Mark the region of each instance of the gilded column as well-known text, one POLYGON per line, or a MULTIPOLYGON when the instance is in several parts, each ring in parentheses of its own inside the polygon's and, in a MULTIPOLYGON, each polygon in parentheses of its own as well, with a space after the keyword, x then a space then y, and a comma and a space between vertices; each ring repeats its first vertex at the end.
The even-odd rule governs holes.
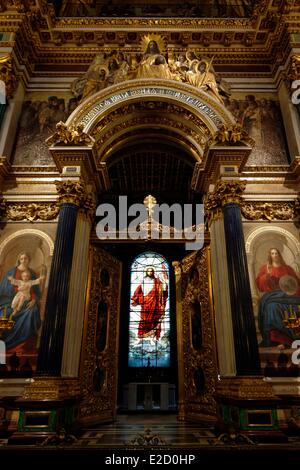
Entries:
POLYGON ((242 194, 246 186, 244 182, 238 181, 228 181, 222 180, 217 184, 215 192, 221 201, 223 208, 225 236, 227 256, 228 274, 230 293, 236 364, 237 375, 254 375, 260 373, 260 363, 256 333, 255 322, 253 311, 250 284, 241 216, 240 205, 242 194))
POLYGON ((77 214, 85 189, 82 183, 78 181, 65 180, 67 181, 58 181, 56 184, 59 196, 60 210, 54 250, 45 309, 45 315, 41 337, 37 368, 37 375, 60 376, 63 350, 70 281, 74 244, 77 214))
POLYGON ((206 211, 210 216, 209 224, 211 244, 211 260, 215 318, 216 335, 218 358, 219 372, 221 376, 225 377, 236 376, 235 352, 233 331, 230 292, 227 265, 226 245, 225 238, 224 223, 222 211, 213 195, 209 194, 205 205, 206 211))
POLYGON ((87 194, 81 207, 78 212, 75 236, 74 250, 69 291, 69 297, 66 322, 66 329, 64 343, 61 373, 62 377, 77 377, 79 370, 80 355, 84 316, 84 313, 88 275, 89 244, 92 221, 95 214, 95 205, 91 196, 87 194))

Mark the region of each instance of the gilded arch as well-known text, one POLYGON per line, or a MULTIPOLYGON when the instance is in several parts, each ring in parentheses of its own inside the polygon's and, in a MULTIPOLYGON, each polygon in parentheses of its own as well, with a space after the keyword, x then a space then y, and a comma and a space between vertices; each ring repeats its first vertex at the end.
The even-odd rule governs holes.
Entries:
POLYGON ((97 158, 98 162, 107 160, 108 154, 112 154, 121 142, 126 143, 130 137, 130 133, 138 131, 142 136, 144 128, 147 133, 147 126, 159 130, 163 139, 171 140, 179 145, 188 149, 195 161, 201 161, 206 142, 212 137, 221 126, 231 127, 235 122, 233 116, 219 101, 204 91, 187 84, 170 80, 154 79, 138 79, 111 86, 91 96, 81 103, 71 115, 66 123, 68 127, 82 126, 84 132, 92 136, 95 140, 95 148, 98 153, 97 158))

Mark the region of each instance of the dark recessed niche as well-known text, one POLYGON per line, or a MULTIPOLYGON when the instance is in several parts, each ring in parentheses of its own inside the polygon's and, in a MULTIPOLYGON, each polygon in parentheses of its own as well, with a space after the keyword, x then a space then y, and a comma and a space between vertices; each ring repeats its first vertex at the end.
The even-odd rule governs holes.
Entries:
POLYGON ((192 339, 192 345, 195 350, 200 350, 202 347, 203 342, 202 337, 202 331, 201 310, 201 305, 199 301, 196 301, 191 304, 191 317, 192 339))
POLYGON ((97 367, 94 372, 93 381, 93 385, 94 391, 99 393, 102 389, 104 384, 105 375, 104 370, 98 367, 97 367))
POLYGON ((110 276, 108 271, 105 268, 101 270, 100 277, 100 281, 102 285, 102 286, 107 287, 109 286, 110 280, 110 276))
POLYGON ((107 338, 107 334, 108 312, 108 308, 107 304, 103 301, 100 301, 98 305, 97 323, 96 334, 96 347, 99 352, 101 352, 105 349, 107 338))
POLYGON ((205 387, 205 376, 202 368, 199 368, 194 371, 194 382, 197 392, 197 393, 201 393, 204 391, 205 387))

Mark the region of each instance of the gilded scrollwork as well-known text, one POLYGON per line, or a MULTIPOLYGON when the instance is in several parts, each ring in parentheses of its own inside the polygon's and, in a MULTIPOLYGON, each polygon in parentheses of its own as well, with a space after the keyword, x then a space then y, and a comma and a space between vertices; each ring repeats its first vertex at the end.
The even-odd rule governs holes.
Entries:
POLYGON ((56 132, 45 141, 50 146, 59 145, 57 144, 75 146, 80 145, 93 145, 94 141, 92 137, 91 137, 83 131, 84 126, 81 124, 79 124, 75 127, 69 127, 61 121, 56 124, 56 132))
POLYGON ((81 382, 83 395, 83 399, 79 411, 81 420, 97 419, 100 420, 106 417, 113 418, 116 408, 117 373, 118 355, 118 350, 119 296, 115 294, 120 291, 120 263, 114 258, 102 249, 95 247, 91 247, 90 252, 90 257, 92 264, 90 275, 91 281, 89 294, 89 301, 86 312, 87 318, 87 323, 84 340, 83 348, 81 382), (108 313, 106 343, 105 347, 98 352, 96 344, 97 327, 99 313, 98 311, 100 302, 107 304, 108 313), (103 379, 102 388, 95 390, 94 373, 97 368, 101 369, 103 373, 103 379), (104 268, 107 272, 109 277, 109 282, 101 283, 101 273, 104 268))
POLYGON ((248 220, 266 220, 270 221, 279 220, 294 220, 299 218, 299 201, 297 200, 290 202, 292 201, 285 202, 281 201, 265 202, 261 202, 257 201, 253 202, 244 202, 241 205, 241 211, 244 218, 248 220))
POLYGON ((6 203, 6 208, 4 216, 8 220, 16 221, 27 220, 31 222, 39 220, 47 221, 52 220, 57 218, 59 211, 59 206, 55 203, 28 203, 30 204, 22 203, 20 204, 6 203))

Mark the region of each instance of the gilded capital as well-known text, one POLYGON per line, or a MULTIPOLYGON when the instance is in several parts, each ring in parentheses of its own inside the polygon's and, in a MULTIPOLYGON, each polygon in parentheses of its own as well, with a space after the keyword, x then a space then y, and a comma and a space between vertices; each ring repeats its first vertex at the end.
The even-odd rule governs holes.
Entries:
POLYGON ((58 144, 63 145, 75 146, 80 145, 87 145, 91 146, 94 142, 94 139, 84 132, 83 129, 84 126, 81 123, 74 127, 69 127, 61 121, 56 124, 56 132, 46 140, 47 146, 53 146, 58 144))
POLYGON ((69 203, 74 204, 78 206, 81 206, 83 200, 84 200, 86 192, 84 184, 81 181, 64 180, 60 181, 55 181, 57 191, 59 196, 58 200, 59 204, 64 204, 69 203))
POLYGON ((215 193, 217 197, 218 197, 220 201, 222 206, 223 206, 229 203, 235 203, 240 204, 242 200, 242 196, 246 187, 246 181, 229 181, 223 180, 218 182, 215 189, 215 193))
POLYGON ((205 204, 205 208, 206 212, 211 214, 215 218, 220 218, 221 214, 222 205, 223 206, 229 203, 235 203, 240 204, 242 200, 242 195, 245 189, 246 185, 246 181, 230 181, 222 180, 217 183, 214 192, 208 194, 206 198, 205 204))
POLYGON ((95 216, 96 209, 96 205, 93 197, 92 194, 87 194, 83 197, 80 209, 90 220, 94 220, 93 219, 95 216))

